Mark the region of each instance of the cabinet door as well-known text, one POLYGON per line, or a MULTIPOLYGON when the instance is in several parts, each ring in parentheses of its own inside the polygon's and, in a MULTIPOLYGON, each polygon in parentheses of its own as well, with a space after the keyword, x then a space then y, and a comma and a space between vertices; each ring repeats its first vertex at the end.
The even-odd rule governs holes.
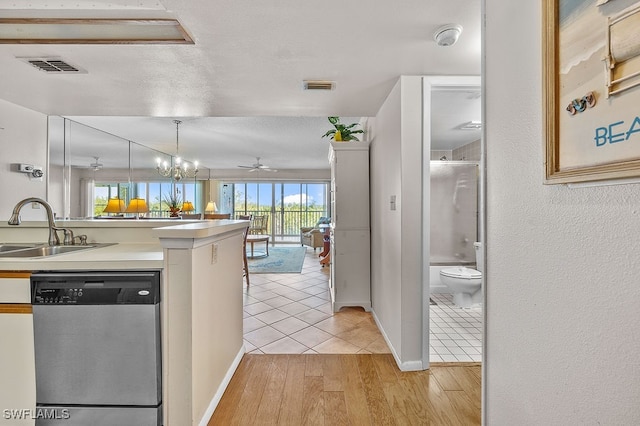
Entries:
POLYGON ((0 333, 2 345, 0 354, 0 425, 34 425, 34 420, 30 418, 34 412, 36 395, 35 388, 35 369, 32 308, 30 302, 30 286, 29 273, 12 273, 0 272, 0 333))
POLYGON ((370 238, 368 230, 335 230, 334 235, 335 247, 332 253, 332 271, 334 297, 333 308, 335 312, 345 306, 361 306, 367 311, 371 311, 370 270, 370 238))
POLYGON ((335 200, 335 226, 343 229, 348 228, 369 228, 369 166, 368 151, 363 150, 337 151, 334 167, 333 193, 335 200))

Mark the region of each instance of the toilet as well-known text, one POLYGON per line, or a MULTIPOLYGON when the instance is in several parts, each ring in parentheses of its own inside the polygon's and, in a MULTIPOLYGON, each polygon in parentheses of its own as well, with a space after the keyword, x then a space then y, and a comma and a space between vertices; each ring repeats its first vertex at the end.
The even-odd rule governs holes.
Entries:
POLYGON ((478 242, 474 242, 474 247, 476 255, 476 264, 477 270, 461 266, 446 268, 440 271, 441 282, 447 286, 453 295, 453 303, 458 306, 464 308, 469 308, 478 303, 482 303, 482 291, 481 293, 482 277, 481 269, 483 263, 482 244, 478 242))

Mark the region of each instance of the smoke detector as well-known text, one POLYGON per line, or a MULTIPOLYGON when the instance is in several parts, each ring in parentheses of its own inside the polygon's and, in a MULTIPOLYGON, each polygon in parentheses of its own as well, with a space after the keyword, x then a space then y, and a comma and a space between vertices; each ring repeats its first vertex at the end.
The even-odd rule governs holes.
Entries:
POLYGON ((456 43, 463 29, 461 25, 455 24, 447 24, 437 29, 434 33, 434 39, 439 46, 450 46, 456 43))

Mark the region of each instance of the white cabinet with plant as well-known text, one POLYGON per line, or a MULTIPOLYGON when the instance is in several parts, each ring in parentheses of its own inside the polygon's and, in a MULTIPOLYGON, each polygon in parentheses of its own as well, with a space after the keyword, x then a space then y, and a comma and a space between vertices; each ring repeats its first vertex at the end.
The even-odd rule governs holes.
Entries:
POLYGON ((331 142, 329 157, 331 168, 331 203, 332 207, 331 218, 331 264, 330 285, 334 313, 347 306, 359 306, 371 311, 370 269, 370 212, 369 189, 369 142, 331 142))

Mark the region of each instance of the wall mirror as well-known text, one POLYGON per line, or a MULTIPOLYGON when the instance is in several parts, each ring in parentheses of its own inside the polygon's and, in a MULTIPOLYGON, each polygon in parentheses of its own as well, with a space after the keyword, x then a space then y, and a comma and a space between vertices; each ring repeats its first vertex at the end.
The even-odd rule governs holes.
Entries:
POLYGON ((165 200, 169 194, 178 194, 182 201, 190 201, 198 212, 204 212, 204 183, 211 174, 207 167, 200 167, 197 177, 175 181, 170 177, 161 176, 156 170, 157 159, 173 164, 174 156, 62 117, 51 116, 49 120, 49 165, 47 199, 56 213, 58 220, 83 219, 120 216, 111 214, 105 216, 103 212, 109 198, 118 197, 123 200, 126 206, 132 198, 146 198, 149 210, 145 217, 158 218, 168 217, 169 213, 165 200))

